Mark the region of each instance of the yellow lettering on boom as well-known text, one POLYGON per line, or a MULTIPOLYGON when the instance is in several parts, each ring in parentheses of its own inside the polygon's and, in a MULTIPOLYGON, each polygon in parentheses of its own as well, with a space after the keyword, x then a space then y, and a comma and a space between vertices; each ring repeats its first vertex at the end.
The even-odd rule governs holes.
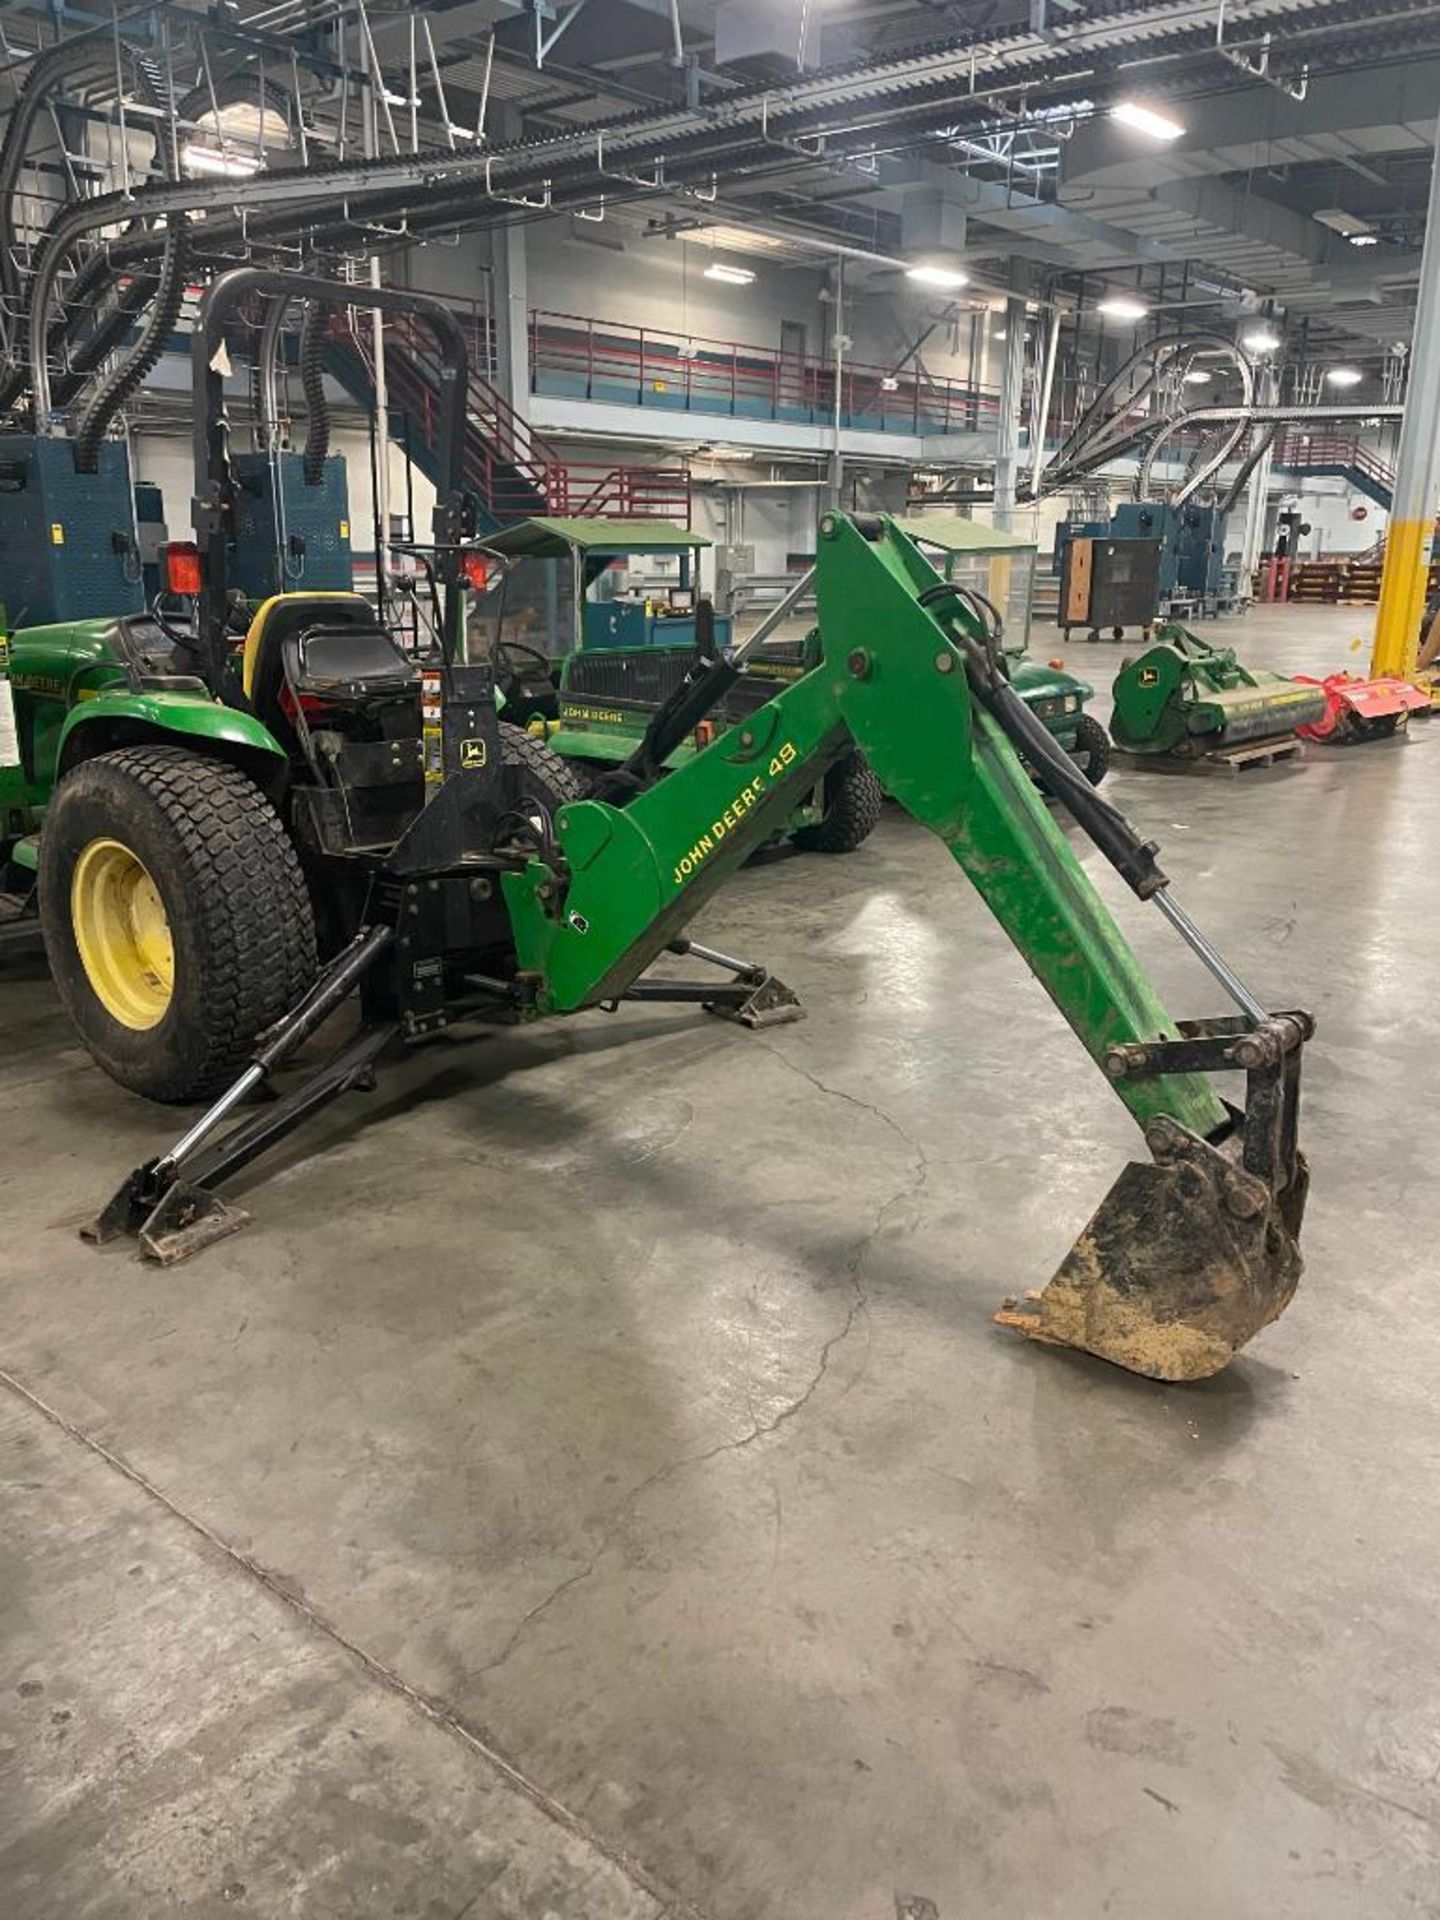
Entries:
MULTIPOLYGON (((685 855, 675 864, 672 883, 679 887, 692 877, 705 860, 726 837, 740 827, 745 817, 755 806, 767 787, 766 779, 758 774, 740 790, 685 855)), ((772 771, 788 769, 798 756, 792 744, 786 742, 772 764, 772 771)))

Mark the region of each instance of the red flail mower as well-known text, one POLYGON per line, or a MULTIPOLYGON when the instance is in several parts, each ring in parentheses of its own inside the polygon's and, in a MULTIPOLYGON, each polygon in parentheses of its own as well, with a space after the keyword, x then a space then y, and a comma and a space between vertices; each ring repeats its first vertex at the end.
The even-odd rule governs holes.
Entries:
POLYGON ((1295 729, 1304 738, 1335 745, 1348 744, 1390 736, 1407 724, 1410 712, 1425 710, 1431 705, 1425 693, 1407 681, 1388 676, 1368 680, 1342 671, 1320 679, 1302 675, 1294 676, 1298 683, 1321 688, 1326 696, 1326 711, 1321 719, 1295 729))

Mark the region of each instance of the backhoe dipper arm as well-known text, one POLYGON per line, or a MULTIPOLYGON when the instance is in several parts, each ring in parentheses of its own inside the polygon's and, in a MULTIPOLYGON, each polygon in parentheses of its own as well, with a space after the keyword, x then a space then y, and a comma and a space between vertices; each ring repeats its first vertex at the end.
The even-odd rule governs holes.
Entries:
MULTIPOLYGON (((557 863, 535 862, 504 880, 520 968, 535 980, 537 1010, 567 1012, 619 997, 837 759, 858 745, 891 795, 944 841, 1146 1134, 1157 1163, 1128 1166, 1037 1305, 1008 1312, 1008 1321, 1040 1340, 1083 1346, 1155 1377, 1189 1378, 1213 1371, 1288 1302, 1300 1270, 1297 1235, 1305 1172, 1293 1140, 1299 1049, 1310 1028, 1304 1016, 1176 1025, 1059 829, 996 717, 971 695, 983 628, 899 525, 830 513, 822 521, 816 574, 822 656, 816 667, 621 809, 596 801, 573 802, 556 815, 557 863), (1264 1116, 1252 1127, 1216 1097, 1205 1074, 1251 1066, 1276 1084, 1250 1105, 1264 1116)), ((1143 898, 1166 884, 1148 849, 1121 823, 1118 847, 1095 838, 1143 898)))

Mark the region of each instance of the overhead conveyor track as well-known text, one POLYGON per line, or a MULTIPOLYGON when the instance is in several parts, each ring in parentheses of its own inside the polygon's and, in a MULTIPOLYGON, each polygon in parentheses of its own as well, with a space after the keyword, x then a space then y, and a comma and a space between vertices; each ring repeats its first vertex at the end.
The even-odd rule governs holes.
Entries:
MULTIPOLYGON (((1105 51, 1143 48, 1151 60, 1185 59, 1213 49, 1214 9, 1206 0, 1170 0, 1170 4, 1117 6, 1079 23, 1068 17, 1044 35, 1023 31, 964 45, 952 41, 802 77, 781 87, 750 86, 693 107, 632 113, 481 153, 439 151, 392 158, 334 161, 271 171, 246 182, 244 222, 209 219, 195 257, 217 259, 228 246, 354 234, 369 222, 411 215, 413 233, 479 223, 476 200, 493 202, 494 225, 514 216, 514 203, 544 194, 554 211, 603 195, 612 201, 646 191, 686 193, 773 162, 796 141, 825 138, 827 149, 812 158, 844 160, 902 117, 909 131, 954 121, 1017 89, 1042 93, 1088 77, 1105 51)), ((115 271, 143 268, 158 259, 165 245, 160 223, 171 214, 229 215, 236 204, 234 181, 196 180, 147 186, 78 203, 55 218, 39 251, 27 297, 31 331, 23 353, 41 417, 54 402, 48 359, 61 277, 77 248, 122 225, 131 233, 109 239, 115 271)), ((1387 9, 1383 22, 1356 0, 1250 0, 1245 31, 1302 30, 1308 38, 1362 24, 1374 32, 1427 18, 1419 1, 1387 9)))

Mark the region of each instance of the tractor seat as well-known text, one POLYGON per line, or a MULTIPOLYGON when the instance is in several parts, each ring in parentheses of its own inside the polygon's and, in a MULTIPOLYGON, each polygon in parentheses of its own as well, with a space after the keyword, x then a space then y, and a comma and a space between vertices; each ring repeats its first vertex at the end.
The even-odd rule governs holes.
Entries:
POLYGON ((356 625, 313 625, 287 639, 283 650, 286 676, 294 693, 333 699, 359 699, 404 695, 418 689, 419 672, 384 629, 373 622, 369 627, 356 625))
POLYGON ((281 700, 288 676, 300 676, 294 692, 310 691, 319 696, 343 696, 362 687, 380 696, 408 690, 419 679, 389 635, 378 625, 373 606, 360 594, 339 592, 297 592, 273 596, 264 601, 253 616, 244 644, 242 685, 254 712, 288 748, 299 746, 281 700), (313 688, 302 684, 307 673, 315 675, 313 688), (315 641, 312 664, 310 641, 312 631, 315 641))

